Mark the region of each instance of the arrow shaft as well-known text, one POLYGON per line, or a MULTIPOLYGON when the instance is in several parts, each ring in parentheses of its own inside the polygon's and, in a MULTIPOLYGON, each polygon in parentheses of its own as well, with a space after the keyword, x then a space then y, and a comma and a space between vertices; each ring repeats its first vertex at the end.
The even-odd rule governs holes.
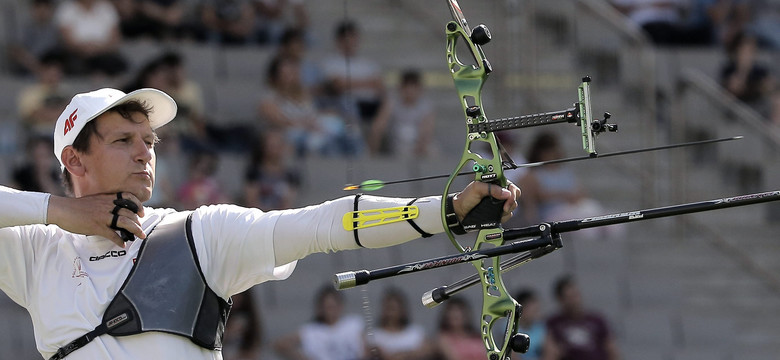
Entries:
MULTIPOLYGON (((735 136, 724 138, 714 139, 661 146, 640 149, 636 149, 600 154, 594 157, 588 155, 575 157, 538 162, 521 164, 504 164, 504 170, 509 170, 521 168, 529 168, 547 165, 564 163, 585 160, 610 157, 670 149, 693 146, 697 146, 722 142, 738 140, 744 138, 741 136, 735 136)), ((448 178, 451 174, 434 175, 382 182, 382 186, 404 183, 444 178, 448 178)), ((465 171, 457 174, 457 176, 472 175, 476 173, 475 171, 465 171)))

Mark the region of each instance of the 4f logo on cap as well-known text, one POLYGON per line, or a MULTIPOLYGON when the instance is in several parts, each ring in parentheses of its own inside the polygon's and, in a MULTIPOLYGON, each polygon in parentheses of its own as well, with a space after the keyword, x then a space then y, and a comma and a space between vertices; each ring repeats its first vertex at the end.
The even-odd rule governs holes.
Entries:
POLYGON ((77 118, 76 111, 77 113, 78 109, 76 109, 69 115, 68 119, 65 120, 64 131, 64 132, 63 136, 68 134, 67 133, 73 128, 74 124, 74 121, 78 119, 77 118))

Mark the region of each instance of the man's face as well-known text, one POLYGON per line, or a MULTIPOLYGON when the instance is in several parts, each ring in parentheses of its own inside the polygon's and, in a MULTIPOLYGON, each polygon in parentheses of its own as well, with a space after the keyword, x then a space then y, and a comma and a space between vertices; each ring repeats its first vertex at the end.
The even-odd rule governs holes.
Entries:
POLYGON ((573 285, 568 285, 563 291, 559 300, 564 311, 570 314, 575 314, 579 313, 582 309, 582 301, 581 294, 578 288, 573 285))
POLYGON ((132 121, 124 118, 116 112, 110 111, 95 119, 97 134, 90 139, 89 152, 81 154, 81 159, 86 171, 83 181, 85 195, 101 193, 129 192, 135 195, 140 201, 144 202, 150 199, 154 183, 155 161, 154 145, 156 137, 147 119, 143 114, 136 112, 132 113, 132 121))

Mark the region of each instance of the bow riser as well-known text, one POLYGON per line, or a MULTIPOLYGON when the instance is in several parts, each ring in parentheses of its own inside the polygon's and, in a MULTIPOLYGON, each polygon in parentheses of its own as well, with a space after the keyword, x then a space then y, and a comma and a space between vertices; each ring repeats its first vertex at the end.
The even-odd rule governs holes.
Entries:
MULTIPOLYGON (((470 163, 475 174, 475 180, 497 185, 503 188, 507 188, 507 181, 504 175, 501 153, 496 136, 493 132, 471 132, 469 125, 483 123, 488 121, 483 109, 481 95, 484 83, 492 69, 480 45, 474 42, 474 37, 481 36, 484 44, 489 38, 489 33, 484 26, 477 27, 482 34, 475 34, 470 30, 456 1, 449 0, 450 8, 455 20, 446 24, 447 48, 447 61, 462 107, 466 123, 466 141, 460 161, 445 185, 444 198, 449 194, 451 185, 460 172, 470 163), (474 61, 473 65, 464 64, 457 56, 458 45, 466 45, 474 61), (487 158, 473 151, 481 144, 489 145, 491 157, 487 158)), ((471 262, 476 269, 483 285, 483 301, 480 332, 489 360, 502 360, 511 358, 510 342, 517 332, 518 321, 522 308, 509 294, 504 284, 500 269, 500 259, 495 257, 491 259, 477 260, 471 262), (498 342, 495 336, 500 331, 502 339, 498 342), (499 329, 503 322, 505 327, 499 329)), ((497 220, 494 226, 481 226, 473 247, 476 250, 504 245, 503 231, 497 220)), ((455 247, 462 252, 470 251, 472 247, 465 247, 458 242, 452 232, 445 226, 445 231, 455 247)), ((442 220, 446 218, 446 203, 442 202, 442 220)))

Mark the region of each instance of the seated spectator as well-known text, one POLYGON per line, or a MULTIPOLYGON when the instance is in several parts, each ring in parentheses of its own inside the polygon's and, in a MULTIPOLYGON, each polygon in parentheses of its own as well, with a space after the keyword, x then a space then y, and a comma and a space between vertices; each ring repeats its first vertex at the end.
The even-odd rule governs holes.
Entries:
POLYGON ((324 155, 337 154, 343 154, 351 150, 352 146, 345 146, 353 141, 348 133, 343 120, 336 111, 320 112, 315 104, 313 97, 301 82, 300 77, 301 72, 299 62, 293 59, 276 57, 270 62, 267 73, 267 80, 270 90, 261 100, 258 109, 260 119, 268 121, 269 125, 281 129, 285 134, 285 138, 294 147, 296 156, 305 156, 311 153, 324 155))
POLYGON ((246 172, 244 190, 245 206, 259 208, 266 211, 292 208, 295 202, 300 184, 300 175, 295 167, 289 165, 289 146, 285 141, 281 131, 271 129, 264 132, 253 153, 246 172))
POLYGON ((300 78, 303 86, 314 94, 318 94, 320 90, 319 86, 322 81, 322 75, 318 65, 311 59, 307 55, 307 46, 304 32, 298 28, 290 27, 285 30, 280 39, 276 57, 293 59, 299 61, 301 72, 300 78))
POLYGON ((190 173, 187 181, 179 188, 178 193, 179 207, 183 209, 194 209, 203 205, 209 205, 223 203, 228 201, 228 197, 223 191, 222 187, 214 176, 218 166, 218 157, 212 153, 202 152, 192 156, 190 163, 190 173))
POLYGON ((436 343, 438 354, 445 360, 484 360, 486 355, 486 349, 479 332, 471 325, 476 318, 472 317, 470 306, 462 297, 455 297, 446 301, 440 317, 438 329, 439 331, 436 343))
POLYGON ((232 296, 233 305, 230 311, 230 315, 225 330, 223 341, 223 349, 222 351, 224 360, 256 360, 260 358, 261 349, 262 329, 259 312, 254 302, 251 288, 241 293, 232 296))
POLYGON ((435 124, 435 117, 433 105, 425 96, 421 76, 416 70, 407 70, 401 74, 399 87, 397 93, 390 99, 390 103, 373 124, 368 140, 368 144, 372 153, 390 153, 404 157, 426 157, 431 155, 435 148, 433 136, 435 124))
POLYGON ((365 132, 368 134, 369 129, 386 104, 385 89, 379 66, 376 62, 358 54, 359 43, 360 39, 357 25, 350 21, 344 21, 338 25, 335 34, 337 51, 323 59, 322 64, 323 73, 327 87, 332 94, 345 98, 344 102, 355 103, 350 105, 355 106, 365 132))
POLYGON ((18 35, 9 46, 9 54, 11 58, 14 71, 23 74, 37 74, 40 70, 42 58, 57 52, 60 46, 59 41, 59 31, 54 21, 54 14, 55 4, 54 0, 34 0, 30 3, 29 12, 29 16, 24 19, 18 35))
POLYGON ((15 188, 25 191, 43 192, 61 196, 64 195, 63 189, 60 182, 60 171, 56 160, 51 151, 53 144, 53 140, 49 136, 45 137, 34 137, 29 140, 27 144, 27 161, 23 164, 13 170, 13 180, 15 188))
POLYGON ((530 336, 530 342, 529 350, 523 354, 513 353, 513 358, 523 360, 531 360, 552 359, 556 358, 555 350, 546 340, 547 332, 543 319, 542 321, 541 304, 534 290, 528 289, 521 289, 514 297, 517 302, 522 305, 522 314, 519 320, 518 327, 518 332, 530 336))
MULTIPOLYGON (((522 206, 522 213, 526 218, 527 223, 533 224, 545 221, 559 221, 601 215, 606 212, 596 200, 587 197, 575 173, 568 167, 562 164, 552 164, 531 168, 519 181, 519 186, 523 189, 522 206)), ((532 163, 560 159, 565 157, 557 136, 552 133, 542 132, 537 135, 533 141, 528 156, 528 161, 532 163)), ((606 236, 617 236, 622 234, 623 228, 620 224, 611 226, 581 230, 572 235, 584 239, 602 238, 606 236)))
POLYGON ((274 343, 274 348, 279 355, 285 359, 292 360, 348 360, 363 359, 367 353, 364 336, 364 325, 362 319, 356 315, 343 315, 343 296, 329 284, 320 288, 315 299, 315 317, 312 321, 302 325, 298 331, 292 334, 282 337, 274 343))
POLYGON ((749 20, 750 6, 749 2, 741 0, 695 0, 691 2, 689 14, 689 26, 696 29, 700 29, 703 40, 709 40, 702 44, 713 44, 722 45, 728 43, 737 33, 742 31, 749 20))
POLYGON ((56 120, 67 105, 69 96, 72 92, 63 86, 61 81, 63 74, 63 66, 61 57, 54 54, 48 54, 41 59, 36 72, 37 83, 26 86, 19 94, 18 103, 18 111, 25 131, 32 136, 50 136, 56 120))
POLYGON ((115 77, 127 70, 127 64, 118 51, 122 38, 119 27, 119 18, 116 8, 107 0, 66 0, 60 4, 55 13, 56 24, 59 28, 64 47, 67 53, 66 72, 70 74, 85 74, 115 77))
POLYGON ((261 44, 278 44, 286 29, 293 28, 303 32, 308 27, 308 16, 303 0, 257 0, 253 2, 257 17, 256 23, 257 41, 261 44))
POLYGON ((244 45, 249 44, 255 41, 255 12, 250 0, 205 0, 201 10, 201 21, 207 32, 208 39, 214 42, 227 45, 244 45))
POLYGON ((726 89, 736 97, 750 106, 767 118, 771 118, 771 100, 776 84, 767 66, 758 61, 757 56, 758 49, 755 37, 745 33, 739 33, 726 46, 728 58, 727 62, 721 69, 721 82, 726 89))
POLYGON ((712 31, 708 19, 694 23, 688 23, 684 17, 687 3, 682 0, 610 0, 617 9, 625 14, 630 21, 642 29, 649 37, 653 43, 660 45, 680 45, 709 44, 712 40, 712 31))
POLYGON ((208 128, 206 118, 204 114, 204 100, 200 86, 188 77, 183 65, 183 58, 176 52, 166 52, 144 64, 133 80, 125 86, 125 92, 129 92, 137 89, 149 87, 163 90, 176 100, 178 107, 176 118, 176 124, 171 123, 171 127, 166 126, 162 131, 168 141, 176 143, 183 151, 217 151, 217 145, 210 135, 213 129, 208 128))
POLYGON ((185 29, 184 17, 186 10, 186 6, 182 0, 113 0, 120 15, 121 21, 120 27, 123 35, 128 38, 148 37, 159 41, 169 39, 183 37, 185 29))
POLYGON ((769 0, 756 0, 750 2, 751 19, 746 29, 757 38, 761 46, 774 51, 780 50, 780 2, 769 0))
POLYGON ((426 359, 430 354, 432 349, 426 339, 425 331, 420 325, 412 323, 409 314, 406 297, 399 289, 387 289, 384 294, 381 307, 381 313, 378 323, 378 327, 373 333, 373 341, 378 350, 379 358, 385 360, 403 360, 426 359))
POLYGON ((559 312, 548 319, 546 323, 549 336, 546 338, 556 350, 557 356, 551 359, 562 360, 597 359, 612 360, 619 359, 618 348, 613 336, 605 320, 601 315, 585 310, 580 292, 571 276, 563 276, 556 281, 554 288, 554 295, 560 307, 559 312))

